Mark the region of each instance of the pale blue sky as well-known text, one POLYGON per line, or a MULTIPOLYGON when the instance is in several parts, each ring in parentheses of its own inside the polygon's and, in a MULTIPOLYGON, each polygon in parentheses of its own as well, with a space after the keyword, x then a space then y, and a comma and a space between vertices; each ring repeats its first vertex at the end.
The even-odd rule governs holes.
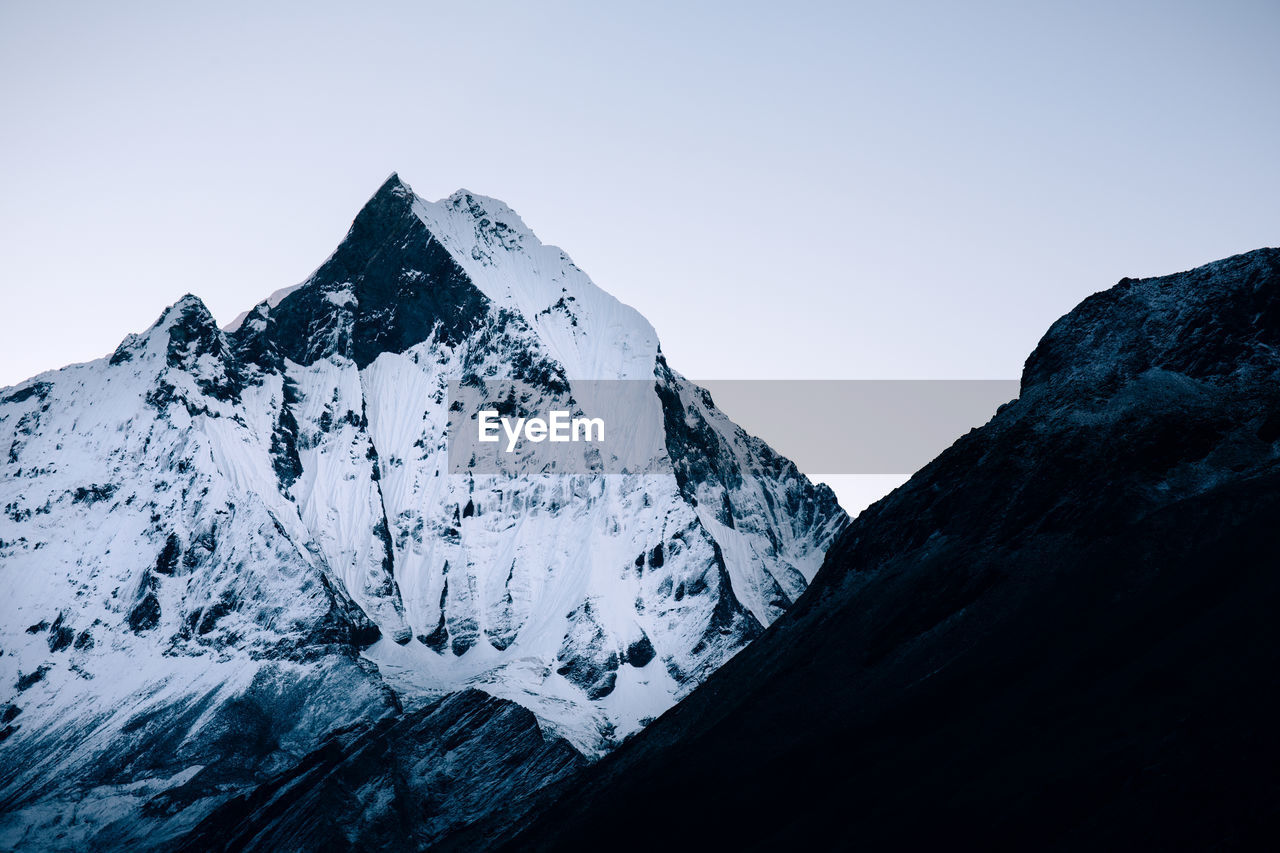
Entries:
POLYGON ((101 356, 187 291, 197 293, 224 323, 271 291, 303 279, 335 247, 361 203, 393 169, 428 199, 462 187, 507 200, 546 241, 560 245, 601 285, 651 318, 672 364, 689 376, 713 378, 989 378, 1014 376, 1045 327, 1084 296, 1123 277, 1170 272, 1280 240, 1280 3, 680 3, 220 4, 4 2, 0 7, 0 386, 64 363, 101 356))

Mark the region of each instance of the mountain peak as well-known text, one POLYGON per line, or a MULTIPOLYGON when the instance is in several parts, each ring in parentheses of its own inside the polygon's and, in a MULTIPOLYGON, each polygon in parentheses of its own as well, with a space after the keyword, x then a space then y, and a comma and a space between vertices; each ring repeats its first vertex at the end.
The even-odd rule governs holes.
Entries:
POLYGON ((416 198, 411 189, 393 172, 365 204, 357 215, 348 234, 348 241, 354 236, 366 238, 372 234, 383 233, 394 229, 412 214, 412 205, 416 198))
POLYGON ((234 334, 239 352, 260 367, 267 367, 282 355, 303 366, 337 353, 354 360, 362 369, 384 352, 401 352, 428 339, 434 332, 444 341, 460 341, 483 321, 488 302, 442 243, 431 234, 415 210, 419 199, 394 172, 360 210, 340 246, 302 285, 286 292, 251 328, 238 323, 234 334))
POLYGON ((375 194, 373 198, 378 198, 379 196, 388 195, 407 198, 414 198, 412 190, 400 177, 397 172, 392 172, 383 183, 375 194))
POLYGON ((191 317, 203 324, 211 324, 215 325, 213 316, 204 302, 196 295, 187 293, 163 312, 155 325, 171 325, 184 317, 191 317))

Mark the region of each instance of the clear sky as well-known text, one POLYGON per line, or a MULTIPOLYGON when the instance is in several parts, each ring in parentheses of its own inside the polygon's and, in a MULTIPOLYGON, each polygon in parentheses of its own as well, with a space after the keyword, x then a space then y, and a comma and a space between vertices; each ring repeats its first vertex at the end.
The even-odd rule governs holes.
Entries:
POLYGON ((1174 271, 1280 240, 1280 2, 654 3, 82 3, 5 1, 0 10, 0 386, 72 361, 101 357, 187 291, 201 296, 223 323, 274 290, 304 279, 337 244, 360 206, 393 169, 428 199, 463 187, 508 201, 544 240, 561 246, 600 284, 652 320, 673 366, 693 378, 1012 378, 1046 326, 1086 295, 1121 278, 1174 271))

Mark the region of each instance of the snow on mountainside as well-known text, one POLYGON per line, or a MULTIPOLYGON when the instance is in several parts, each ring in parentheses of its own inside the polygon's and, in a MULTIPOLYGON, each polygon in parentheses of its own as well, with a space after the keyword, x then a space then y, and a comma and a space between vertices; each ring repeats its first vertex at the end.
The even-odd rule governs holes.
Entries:
MULTIPOLYGON (((801 592, 847 519, 830 494, 729 421, 701 391, 667 367, 648 321, 598 288, 560 250, 542 244, 505 204, 462 191, 437 203, 422 202, 394 174, 361 211, 339 249, 304 284, 275 294, 222 331, 199 300, 189 295, 106 359, 51 372, 0 393, 0 758, 0 847, 167 846, 183 838, 275 838, 292 831, 255 791, 314 783, 306 768, 334 750, 391 750, 426 731, 471 731, 473 749, 560 775, 574 763, 530 746, 528 726, 592 759, 670 707, 780 615, 801 592), (545 403, 570 400, 575 381, 644 378, 655 390, 634 426, 661 436, 657 473, 596 476, 450 473, 445 435, 449 381, 479 386, 506 378, 528 384, 545 403), (442 699, 473 687, 496 698, 490 702, 442 699), (533 712, 527 724, 511 703, 533 712)), ((404 799, 423 796, 438 816, 412 843, 426 844, 478 817, 476 792, 505 784, 504 772, 442 762, 438 768, 402 762, 386 776, 346 769, 365 788, 325 819, 329 840, 384 837, 404 799)), ((332 805, 334 796, 316 789, 311 803, 332 805)))

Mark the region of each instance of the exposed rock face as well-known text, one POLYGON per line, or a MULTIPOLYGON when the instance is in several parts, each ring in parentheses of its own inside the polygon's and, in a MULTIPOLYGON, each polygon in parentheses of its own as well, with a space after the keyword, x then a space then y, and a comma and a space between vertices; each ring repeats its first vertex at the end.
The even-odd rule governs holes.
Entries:
POLYGON ((310 754, 245 797, 234 799, 205 819, 183 840, 183 850, 231 849, 273 851, 283 849, 424 849, 498 810, 516 810, 534 791, 583 767, 587 761, 562 739, 546 740, 534 716, 522 706, 467 689, 400 716, 384 719, 371 728, 333 732, 310 754))
POLYGON ((667 367, 648 322, 595 286, 559 249, 543 245, 503 203, 462 192, 437 203, 423 202, 393 175, 364 208, 335 254, 302 285, 260 304, 224 331, 196 296, 182 298, 145 333, 129 336, 109 358, 47 373, 0 395, 0 684, 12 685, 0 749, 0 846, 144 849, 203 839, 282 839, 303 829, 261 802, 284 785, 302 810, 340 802, 354 811, 315 830, 338 845, 368 837, 417 845, 476 819, 484 809, 464 789, 500 792, 535 786, 610 750, 678 700, 782 613, 817 570, 826 548, 848 521, 831 494, 732 424, 700 391, 667 367), (520 380, 545 402, 571 400, 576 382, 603 379, 642 380, 653 388, 632 419, 663 438, 653 472, 612 476, 457 474, 447 464, 448 384, 520 380), (493 743, 493 759, 463 763, 428 751, 384 780, 365 779, 363 800, 326 787, 361 775, 347 750, 398 749, 439 730, 493 743), (409 832, 383 799, 393 794, 407 808, 430 802, 431 819, 409 832), (309 761, 345 771, 316 777, 309 761))
POLYGON ((287 295, 275 309, 265 308, 254 323, 242 325, 231 336, 248 360, 264 367, 277 366, 284 357, 303 367, 337 354, 351 361, 361 370, 385 353, 400 354, 436 335, 442 341, 456 346, 477 331, 488 320, 489 302, 441 243, 428 232, 426 224, 413 210, 416 197, 394 174, 359 213, 348 235, 334 255, 302 287, 287 295))
POLYGON ((628 844, 758 849, 907 848, 955 845, 1002 849, 1230 849, 1275 841, 1276 766, 1280 761, 1277 610, 1280 601, 1280 250, 1264 249, 1177 275, 1122 283, 1087 300, 1051 328, 1025 365, 1021 396, 860 517, 841 535, 806 594, 766 634, 625 747, 544 797, 539 818, 509 849, 585 849, 601 845, 622 813, 664 816, 660 821, 627 821, 628 844))

